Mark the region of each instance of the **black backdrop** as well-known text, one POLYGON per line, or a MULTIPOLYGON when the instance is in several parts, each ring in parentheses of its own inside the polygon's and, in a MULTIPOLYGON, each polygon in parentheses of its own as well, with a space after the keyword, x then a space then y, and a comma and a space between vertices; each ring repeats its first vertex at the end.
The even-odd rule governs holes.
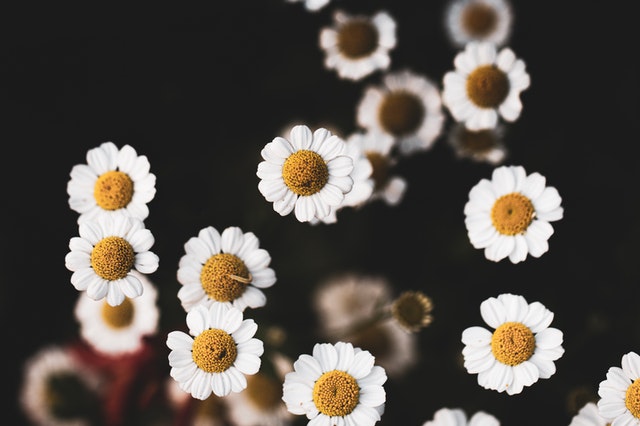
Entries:
POLYGON ((315 341, 311 294, 318 282, 339 271, 357 271, 386 276, 397 291, 420 288, 435 301, 434 324, 420 332, 421 362, 410 375, 387 383, 387 409, 380 424, 420 425, 442 406, 488 411, 507 425, 569 424, 568 394, 581 387, 594 394, 608 367, 619 364, 623 353, 640 350, 640 313, 637 308, 639 213, 637 182, 638 103, 637 28, 625 1, 604 2, 596 8, 587 2, 517 2, 510 46, 526 63, 532 84, 522 95, 522 117, 507 127, 508 164, 523 165, 528 172, 539 171, 561 194, 566 216, 555 224, 548 254, 516 265, 490 262, 467 241, 463 211, 470 187, 491 174, 492 165, 457 159, 442 136, 430 150, 403 160, 396 171, 410 183, 403 202, 394 208, 378 203, 339 213, 337 224, 313 226, 277 214, 257 190, 256 170, 262 147, 294 120, 314 127, 329 124, 347 134, 355 130, 355 107, 367 84, 379 82, 380 72, 358 82, 342 80, 325 68, 317 41, 320 28, 331 23, 333 9, 364 14, 386 9, 398 22, 398 45, 392 52, 392 70, 410 68, 440 83, 458 50, 448 42, 443 25, 444 1, 384 0, 334 0, 316 14, 283 0, 252 0, 121 8, 77 9, 58 4, 7 11, 2 59, 3 142, 4 226, 0 295, 5 373, 4 383, 9 424, 25 423, 16 401, 24 360, 44 345, 76 339, 78 330, 72 312, 77 296, 64 263, 70 237, 77 235, 76 213, 69 209, 66 188, 72 166, 85 161, 86 151, 105 141, 131 145, 149 158, 157 183, 146 224, 157 240, 152 250, 160 256, 160 268, 149 277, 160 287, 162 333, 178 328, 185 318, 177 297, 176 271, 185 241, 206 226, 236 226, 255 233, 269 253, 279 281, 267 291, 267 305, 252 314, 256 320, 284 325, 295 340, 296 354, 309 353, 315 341), (482 324, 478 306, 485 298, 509 291, 541 302, 556 314, 552 325, 564 331, 565 355, 556 362, 557 373, 512 397, 478 387, 475 376, 459 370, 460 334, 465 327, 482 324))

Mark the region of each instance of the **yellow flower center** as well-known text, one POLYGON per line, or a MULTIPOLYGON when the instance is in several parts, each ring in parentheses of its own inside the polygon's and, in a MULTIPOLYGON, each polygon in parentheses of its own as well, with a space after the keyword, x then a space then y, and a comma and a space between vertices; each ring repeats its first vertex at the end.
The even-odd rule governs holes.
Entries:
POLYGON ((517 322, 506 322, 498 327, 494 332, 492 336, 491 343, 492 352, 495 358, 500 362, 507 365, 512 366, 518 365, 527 360, 532 356, 535 348, 535 337, 532 331, 528 327, 521 323, 517 322))
POLYGON ((509 92, 510 86, 509 80, 506 74, 494 65, 484 65, 477 68, 469 74, 466 84, 466 89, 469 99, 476 105, 481 108, 497 108, 506 98, 509 92))
POLYGON ((103 303, 101 312, 104 322, 110 327, 115 329, 124 328, 131 325, 134 317, 134 304, 129 298, 125 298, 121 304, 117 306, 112 306, 105 302, 103 303))
POLYGON ((109 171, 98 177, 94 187, 94 197, 98 206, 105 210, 115 210, 125 208, 133 198, 134 186, 132 179, 126 174, 120 171, 109 171))
POLYGON ((225 253, 220 253, 211 256, 203 266, 200 274, 200 278, 203 289, 208 296, 216 301, 225 302, 230 302, 240 297, 244 292, 247 286, 251 281, 251 275, 243 261, 234 255, 225 253))
POLYGON ((371 176, 374 182, 374 190, 380 190, 388 180, 389 173, 391 166, 389 159, 385 156, 378 152, 369 151, 365 153, 367 158, 370 162, 372 167, 372 172, 371 176))
POLYGON ((492 150, 497 144, 497 140, 493 132, 489 129, 476 131, 472 131, 465 128, 459 134, 460 149, 469 154, 485 154, 492 150))
POLYGON ((225 371, 232 366, 237 356, 237 349, 236 344, 232 336, 220 329, 209 329, 204 331, 194 339, 192 350, 192 357, 196 365, 202 370, 209 373, 219 373, 225 371))
POLYGON ((368 20, 358 19, 346 23, 339 28, 337 39, 338 48, 343 55, 351 59, 358 59, 369 55, 374 52, 378 45, 378 30, 368 20))
POLYGON ((463 29, 473 38, 483 38, 491 34, 496 28, 498 20, 498 16, 494 8, 479 2, 475 2, 466 6, 462 13, 461 20, 463 29))
POLYGON ((421 328, 426 326, 431 323, 432 319, 431 312, 433 308, 431 299, 421 292, 415 291, 406 291, 401 294, 393 303, 391 308, 393 316, 402 327, 410 331, 417 331, 421 328))
POLYGON ((397 137, 412 134, 416 132, 422 123, 426 113, 424 105, 416 95, 408 91, 401 90, 387 93, 379 107, 378 116, 381 127, 387 132, 397 137))
POLYGON ((290 155, 285 161, 283 165, 282 172, 283 179, 288 188, 299 196, 308 196, 318 192, 328 183, 329 173, 328 168, 324 160, 318 153, 308 150, 300 150, 290 155))
POLYGON ((328 416, 337 416, 341 417, 350 414, 355 408, 359 401, 359 395, 360 389, 355 378, 346 372, 338 370, 332 370, 321 375, 314 385, 313 392, 313 401, 319 411, 328 416))
POLYGON ((500 234, 512 236, 524 233, 533 220, 535 213, 534 206, 529 198, 519 193, 511 193, 502 196, 495 201, 491 211, 491 219, 494 227, 500 234))
POLYGON ((135 257, 135 253, 130 243, 122 237, 111 236, 103 239, 96 244, 93 249, 90 257, 91 265, 97 275, 106 280, 112 281, 124 278, 131 270, 134 264, 135 257))
POLYGON ((637 379, 627 388, 625 396, 625 406, 629 411, 635 418, 640 419, 640 380, 637 379))
POLYGON ((279 406, 282 402, 282 383, 265 374, 259 372, 253 375, 247 376, 247 386, 246 390, 249 401, 253 403, 259 410, 269 410, 279 406))

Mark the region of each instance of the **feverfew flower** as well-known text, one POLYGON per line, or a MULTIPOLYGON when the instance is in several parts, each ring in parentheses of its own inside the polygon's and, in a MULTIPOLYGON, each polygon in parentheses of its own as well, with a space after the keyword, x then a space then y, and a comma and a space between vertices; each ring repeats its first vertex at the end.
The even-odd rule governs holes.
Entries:
POLYGON ((351 343, 338 342, 334 345, 327 343, 313 345, 313 355, 303 354, 294 362, 294 370, 285 376, 282 398, 290 412, 297 415, 306 415, 310 426, 319 425, 342 424, 364 426, 372 426, 381 419, 385 407, 386 395, 383 385, 387 379, 385 371, 382 367, 374 365, 375 360, 371 353, 354 347, 351 343))
POLYGON ((461 408, 442 408, 435 412, 433 419, 422 424, 422 426, 499 426, 500 423, 496 417, 485 412, 481 411, 476 412, 469 420, 466 413, 461 408))
POLYGON ((103 300, 93 300, 84 293, 80 293, 74 309, 74 315, 79 324, 81 337, 99 352, 109 355, 117 355, 134 352, 142 347, 145 337, 157 333, 159 318, 159 309, 157 303, 158 292, 155 286, 145 275, 132 271, 143 285, 143 293, 137 298, 125 298, 123 302, 117 306, 112 306, 103 300))
POLYGON ((473 41, 483 41, 492 42, 498 45, 504 44, 510 36, 513 19, 513 15, 510 3, 506 0, 450 0, 445 10, 445 22, 447 33, 452 43, 458 47, 463 47, 467 43, 473 41))
POLYGON ((205 400, 213 393, 217 396, 225 396, 232 392, 242 392, 247 386, 246 375, 256 374, 259 370, 264 349, 262 341, 253 337, 257 330, 257 324, 251 319, 243 319, 242 311, 227 304, 215 303, 208 307, 201 305, 195 307, 187 313, 186 320, 189 330, 189 334, 179 331, 173 331, 168 334, 166 344, 171 350, 168 357, 171 368, 170 374, 180 385, 183 390, 190 393, 196 399, 205 400))
POLYGON ((462 334, 464 366, 469 373, 478 374, 477 381, 480 386, 513 395, 521 392, 525 386, 529 386, 541 379, 548 379, 555 373, 556 369, 554 362, 563 355, 563 334, 559 329, 549 327, 555 315, 539 302, 528 303, 523 296, 505 293, 498 296, 489 298, 481 303, 480 310, 483 321, 495 330, 490 331, 483 327, 475 326, 465 329, 462 334))
POLYGON ((335 69, 341 78, 353 80, 359 80, 377 70, 386 70, 391 62, 389 51, 396 46, 396 21, 386 12, 382 11, 370 16, 356 15, 352 16, 342 11, 335 11, 333 17, 333 26, 322 28, 320 34, 319 43, 325 54, 325 66, 329 69, 335 69))
POLYGON ((329 0, 284 0, 287 2, 292 3, 296 3, 303 2, 306 9, 307 10, 311 12, 316 12, 325 6, 331 1, 329 0))
POLYGON ((606 375, 606 379, 600 382, 598 389, 598 394, 600 398, 597 403, 599 414, 614 426, 640 425, 640 379, 640 356, 635 352, 628 352, 622 356, 621 367, 614 366, 609 368, 606 375))
POLYGON ((147 204, 154 198, 156 178, 154 174, 150 172, 150 164, 146 156, 137 154, 133 147, 126 145, 120 149, 112 142, 104 142, 98 147, 89 150, 86 155, 87 164, 78 164, 72 168, 67 186, 68 200, 70 208, 79 213, 78 223, 88 220, 94 220, 101 215, 110 215, 125 214, 143 220, 147 218, 149 211, 147 204))
POLYGON ((467 158, 477 162, 485 162, 494 165, 502 163, 507 155, 507 149, 503 141, 504 131, 504 127, 500 124, 493 128, 474 131, 468 129, 463 123, 455 123, 452 127, 449 132, 448 142, 453 149, 456 157, 460 159, 467 158))
POLYGON ((560 220, 563 216, 562 200, 555 187, 546 186, 546 179, 538 173, 527 174, 522 166, 500 166, 493 171, 491 180, 483 179, 470 190, 469 199, 464 207, 465 223, 470 241, 474 248, 483 249, 487 259, 497 262, 507 257, 514 264, 525 260, 528 254, 537 258, 549 250, 548 241, 554 231, 550 222, 560 220))
POLYGON ((611 424, 609 421, 600 415, 597 404, 594 402, 587 402, 572 419, 569 426, 606 426, 611 424))
POLYGON ((292 128, 289 139, 277 136, 261 150, 261 155, 264 160, 258 164, 257 175, 260 179, 258 189, 268 202, 272 202, 275 211, 284 216, 295 210, 296 219, 302 222, 308 222, 315 218, 321 220, 331 213, 331 207, 338 207, 342 202, 346 193, 352 190, 353 180, 350 176, 353 169, 353 162, 350 156, 346 154, 346 145, 342 139, 323 128, 319 128, 313 133, 307 125, 297 125, 292 128))
POLYGON ((442 96, 443 102, 455 120, 463 123, 471 130, 477 130, 496 127, 499 116, 509 122, 513 122, 519 118, 522 108, 519 94, 530 86, 530 78, 525 69, 525 64, 523 60, 517 58, 512 50, 505 47, 498 52, 495 44, 488 42, 473 42, 466 43, 465 50, 457 54, 454 60, 455 70, 447 72, 444 76, 442 96))
POLYGON ((177 279, 182 286, 178 292, 178 296, 184 309, 188 312, 194 307, 203 304, 208 307, 217 302, 231 305, 243 311, 248 307, 257 308, 266 305, 266 297, 261 289, 271 287, 276 281, 275 272, 269 266, 271 258, 267 251, 259 247, 259 241, 253 232, 244 232, 238 227, 232 226, 223 230, 221 235, 212 225, 200 230, 197 237, 191 237, 184 246, 185 254, 180 258, 177 279))
POLYGON ((79 236, 71 238, 69 244, 70 251, 65 258, 65 266, 72 272, 71 282, 78 291, 85 291, 91 299, 100 300, 106 297, 107 304, 118 307, 127 297, 134 298, 143 294, 143 284, 133 270, 149 275, 157 270, 160 258, 150 250, 155 241, 151 232, 146 229, 142 220, 121 214, 114 216, 109 215, 101 216, 95 221, 84 221, 79 224, 79 236))

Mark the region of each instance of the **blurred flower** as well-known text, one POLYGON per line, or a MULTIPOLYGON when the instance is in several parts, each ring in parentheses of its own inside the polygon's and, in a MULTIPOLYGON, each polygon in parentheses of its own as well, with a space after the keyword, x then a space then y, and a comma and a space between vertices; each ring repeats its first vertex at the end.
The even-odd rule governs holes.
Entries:
POLYGON ((76 359, 64 346, 52 345, 41 349, 25 361, 23 382, 20 390, 19 399, 23 411, 27 417, 34 425, 43 426, 93 426, 99 424, 102 417, 100 403, 100 395, 102 391, 102 379, 99 374, 88 368, 76 359))
POLYGON ((503 142, 504 127, 500 125, 490 129, 484 129, 475 131, 467 129, 465 125, 461 123, 456 123, 450 130, 448 140, 450 146, 454 149, 455 155, 459 158, 468 158, 477 162, 486 162, 493 165, 496 165, 503 162, 507 154, 507 149, 503 142))
POLYGON ((486 389, 492 389, 512 395, 522 392, 523 387, 531 385, 541 379, 548 379, 556 372, 554 361, 563 355, 563 334, 559 329, 549 327, 555 315, 539 302, 528 303, 523 296, 505 293, 485 300, 480 305, 481 315, 486 324, 496 330, 492 332, 483 327, 475 326, 465 329, 462 334, 464 366, 469 374, 478 374, 478 384, 486 389))
POLYGON ((229 304, 215 303, 209 307, 202 305, 196 306, 187 313, 186 321, 189 328, 189 335, 181 331, 173 331, 168 334, 166 344, 171 350, 168 357, 171 368, 170 374, 180 385, 182 389, 190 393, 195 399, 204 400, 213 393, 218 396, 225 396, 232 392, 242 392, 247 386, 247 380, 245 376, 257 373, 261 363, 260 358, 264 351, 263 342, 253 337, 257 330, 257 324, 251 319, 243 319, 243 312, 229 304))
POLYGON ((147 204, 154 198, 156 178, 154 174, 150 172, 150 165, 146 156, 142 155, 138 156, 134 148, 128 145, 123 146, 119 151, 114 142, 104 142, 98 147, 89 150, 86 156, 87 164, 80 164, 73 166, 67 186, 68 200, 70 208, 79 213, 78 223, 88 220, 94 220, 103 215, 125 214, 143 220, 147 218, 149 211, 147 204))
POLYGON ((315 12, 319 10, 325 6, 331 1, 329 0, 284 0, 287 2, 292 3, 296 3, 303 2, 305 7, 308 11, 315 12))
POLYGON ((348 192, 352 189, 353 181, 350 175, 353 169, 353 161, 345 152, 345 141, 321 127, 312 133, 307 125, 297 125, 290 131, 290 140, 277 136, 261 150, 261 154, 264 160, 258 164, 257 175, 260 179, 258 189, 268 202, 273 202, 273 209, 282 216, 288 215, 295 209, 295 218, 301 222, 310 222, 313 218, 322 219, 330 214, 330 208, 339 206, 348 192))
POLYGON ((341 78, 353 80, 359 80, 377 70, 386 70, 391 62, 389 51, 396 46, 396 21, 386 12, 382 11, 376 13, 370 17, 362 15, 350 15, 342 11, 335 11, 333 17, 333 26, 322 28, 320 34, 319 43, 325 54, 325 66, 329 69, 335 69, 341 78))
POLYGON ((546 179, 537 172, 527 175, 523 166, 501 166, 493 170, 491 180, 483 179, 470 190, 469 199, 464 207, 465 223, 470 241, 474 248, 483 249, 487 259, 497 262, 507 257, 514 264, 525 260, 528 254, 537 258, 549 250, 548 241, 554 231, 550 222, 560 220, 563 216, 562 200, 555 187, 546 186, 546 179))
POLYGON ((440 91, 436 84, 427 77, 407 70, 388 73, 384 76, 382 85, 367 87, 357 107, 357 121, 359 125, 368 130, 381 132, 392 136, 395 144, 401 153, 406 155, 429 149, 441 133, 444 124, 445 116, 443 111, 440 91))
POLYGON ((499 426, 500 422, 494 416, 482 411, 478 411, 468 420, 466 413, 461 408, 441 408, 435 412, 433 419, 422 424, 422 426, 499 426))
POLYGON ((143 220, 120 214, 99 217, 94 221, 84 221, 79 224, 79 237, 72 237, 68 245, 70 250, 65 257, 65 265, 72 273, 71 282, 78 291, 85 291, 91 299, 100 300, 106 297, 107 304, 118 307, 127 297, 134 298, 143 294, 143 284, 133 270, 149 275, 157 270, 159 263, 159 257, 150 250, 155 241, 153 235, 145 226, 143 220))
POLYGON ((614 366, 609 368, 606 375, 606 379, 600 382, 598 388, 598 394, 600 398, 597 403, 599 415, 606 419, 613 425, 636 425, 640 424, 640 379, 640 355, 632 351, 622 355, 621 367, 614 366))
POLYGON ((464 123, 469 130, 478 130, 492 128, 497 125, 499 116, 510 123, 517 120, 521 114, 522 106, 519 94, 530 86, 530 78, 525 69, 524 60, 518 59, 510 48, 504 48, 498 52, 495 44, 488 42, 470 42, 465 45, 465 50, 457 54, 454 60, 455 70, 444 74, 442 95, 444 104, 456 121, 464 123))
POLYGON ((243 311, 248 307, 257 308, 266 305, 266 297, 261 289, 271 287, 276 281, 275 272, 269 266, 271 258, 267 251, 259 247, 259 241, 253 232, 244 232, 237 226, 228 227, 220 233, 211 225, 200 230, 197 237, 191 237, 184 246, 185 254, 181 257, 177 274, 177 279, 182 286, 178 292, 178 296, 184 309, 188 312, 194 307, 202 304, 209 306, 217 302, 231 305, 243 311))
POLYGON ((605 426, 610 425, 609 421, 600 415, 599 413, 597 404, 593 402, 588 402, 581 408, 577 414, 573 417, 569 426, 605 426))
POLYGON ((408 332, 416 332, 432 323, 433 318, 431 314, 433 308, 433 304, 430 298, 420 291, 405 291, 397 298, 393 302, 391 306, 391 314, 393 319, 404 329, 408 332))
POLYGON ((103 300, 97 301, 90 298, 85 293, 80 293, 74 309, 74 314, 80 326, 80 336, 96 350, 105 354, 112 355, 134 352, 141 348, 144 337, 157 333, 159 318, 159 310, 156 304, 158 293, 153 283, 142 274, 132 271, 142 283, 143 291, 139 297, 133 298, 125 298, 123 302, 117 306, 112 306, 103 300))
POLYGON ((506 0, 449 0, 445 10, 445 21, 447 33, 452 43, 457 47, 464 47, 466 43, 473 41, 485 41, 494 43, 499 46, 504 44, 510 38, 513 16, 510 3, 506 0))
POLYGON ((294 371, 287 373, 283 385, 283 399, 291 413, 298 415, 307 415, 309 425, 327 425, 331 423, 364 426, 371 426, 381 419, 385 407, 386 395, 383 385, 387 379, 385 371, 382 367, 374 365, 375 359, 370 353, 345 342, 339 342, 334 345, 329 343, 315 344, 312 355, 302 354, 294 363, 294 371))

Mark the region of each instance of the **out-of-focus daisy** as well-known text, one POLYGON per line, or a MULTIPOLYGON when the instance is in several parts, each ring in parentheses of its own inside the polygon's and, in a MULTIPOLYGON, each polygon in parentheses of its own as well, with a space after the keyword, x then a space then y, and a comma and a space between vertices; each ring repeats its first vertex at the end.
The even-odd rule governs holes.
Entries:
POLYGON ((495 298, 491 297, 482 302, 480 308, 481 315, 486 324, 493 328, 493 332, 479 326, 468 327, 462 334, 464 366, 470 374, 478 374, 477 381, 480 386, 513 395, 521 392, 525 386, 530 386, 540 379, 548 379, 555 373, 556 369, 554 362, 563 355, 563 334, 559 329, 549 327, 555 315, 539 302, 528 303, 523 296, 506 293, 495 298))
POLYGON ((292 128, 289 139, 277 136, 260 151, 263 159, 258 165, 257 175, 260 179, 258 189, 268 202, 272 202, 275 211, 284 216, 295 210, 296 219, 302 222, 310 222, 313 218, 322 219, 331 213, 331 207, 339 206, 348 192, 352 190, 353 180, 350 176, 354 166, 351 157, 346 154, 346 145, 343 139, 323 128, 319 128, 313 132, 307 125, 297 125, 292 128))
POLYGON ((393 156, 394 139, 391 135, 377 131, 368 131, 364 132, 356 132, 350 135, 347 140, 348 145, 356 145, 367 158, 372 167, 371 177, 373 181, 373 191, 366 202, 381 200, 391 206, 399 204, 406 192, 407 182, 403 177, 397 175, 393 175, 393 169, 398 162, 397 158, 393 156))
POLYGON ((392 317, 400 326, 408 332, 416 332, 427 326, 432 322, 433 318, 431 313, 433 309, 433 304, 431 299, 427 295, 420 291, 405 291, 393 301, 390 308, 392 317))
POLYGON ((640 379, 640 355, 633 351, 627 353, 622 356, 621 367, 614 366, 609 368, 606 375, 606 379, 600 382, 598 389, 598 394, 600 398, 597 403, 599 415, 606 419, 613 425, 640 425, 640 379))
POLYGON ((293 3, 297 3, 302 2, 307 10, 312 12, 316 12, 326 6, 330 1, 331 0, 285 0, 286 2, 293 3))
POLYGON ((455 120, 464 123, 471 131, 496 127, 499 117, 509 122, 513 122, 519 118, 522 108, 520 93, 530 86, 530 78, 523 60, 516 58, 515 53, 509 48, 505 47, 498 52, 496 46, 490 42, 468 42, 465 47, 464 51, 459 52, 454 59, 455 71, 449 71, 444 75, 442 96, 443 102, 455 120))
POLYGON ((468 158, 477 162, 486 162, 490 164, 495 165, 502 163, 506 157, 507 151, 505 144, 503 143, 504 127, 499 124, 495 128, 472 131, 468 129, 463 123, 455 123, 452 127, 449 132, 448 142, 454 150, 455 155, 459 158, 468 158))
POLYGON ((184 309, 188 312, 194 307, 201 304, 209 306, 216 302, 232 305, 243 312, 247 307, 256 308, 266 305, 266 297, 261 289, 271 287, 276 281, 275 272, 269 266, 271 258, 268 252, 259 246, 259 241, 253 232, 244 232, 237 226, 228 227, 220 233, 211 225, 200 230, 197 237, 191 237, 184 246, 185 254, 180 258, 177 279, 182 286, 177 293, 184 309))
POLYGON ((254 337, 258 327, 253 319, 243 319, 243 312, 229 304, 215 303, 210 306, 200 305, 196 306, 188 312, 186 318, 189 334, 179 331, 173 331, 168 334, 166 344, 171 350, 169 355, 170 375, 179 383, 181 388, 190 393, 195 399, 204 400, 213 393, 218 396, 225 396, 233 392, 242 392, 247 386, 246 375, 253 375, 259 371, 264 350, 262 341, 254 337))
POLYGON ((487 259, 497 262, 507 257, 514 264, 525 260, 528 254, 537 258, 549 250, 548 240, 555 231, 550 223, 559 220, 563 217, 562 200, 556 188, 546 185, 546 178, 536 172, 527 175, 523 166, 501 166, 493 170, 491 180, 482 179, 469 191, 469 199, 464 207, 465 223, 470 241, 474 248, 483 249, 487 259))
POLYGON ((359 80, 377 70, 386 70, 391 62, 389 53, 396 45, 396 22, 389 13, 382 11, 378 12, 371 16, 359 15, 351 15, 340 10, 333 13, 333 26, 321 28, 319 43, 325 54, 325 66, 329 69, 335 69, 340 77, 352 80, 359 80))
POLYGON ((348 425, 371 426, 380 420, 385 408, 386 394, 383 386, 387 379, 385 369, 375 364, 375 359, 370 353, 345 342, 338 342, 334 344, 324 343, 314 345, 312 355, 302 354, 294 363, 294 371, 287 373, 283 385, 283 394, 282 398, 290 412, 297 415, 306 415, 310 426, 315 425, 344 424, 348 425))
POLYGON ((84 293, 80 293, 74 309, 75 316, 80 326, 80 336, 99 352, 109 355, 118 355, 137 351, 144 344, 144 338, 157 333, 159 318, 159 310, 157 304, 157 291, 154 284, 144 275, 133 271, 142 284, 144 292, 137 298, 125 298, 123 302, 116 306, 112 306, 103 300, 93 300, 84 293))
POLYGON ((445 10, 445 24, 448 36, 453 44, 458 47, 463 47, 467 43, 473 41, 485 41, 494 43, 499 46, 504 44, 508 39, 511 33, 513 15, 510 3, 505 0, 450 0, 445 10))
POLYGON ((367 87, 357 107, 357 121, 359 125, 368 130, 381 132, 392 136, 400 152, 406 155, 429 149, 441 133, 444 123, 445 116, 443 111, 441 95, 438 86, 427 77, 408 70, 386 73, 381 85, 367 87))
POLYGON ((479 411, 469 418, 463 409, 457 408, 441 408, 435 412, 433 419, 422 424, 422 426, 499 426, 500 424, 499 420, 494 416, 483 411, 479 411))
POLYGON ((42 348, 36 353, 27 359, 23 367, 23 380, 19 395, 19 402, 24 413, 34 425, 43 426, 89 426, 99 424, 103 416, 100 400, 103 382, 100 376, 80 362, 65 347, 54 345, 42 348))
POLYGON ((147 204, 154 198, 156 178, 154 174, 150 172, 150 163, 145 155, 138 155, 135 149, 129 145, 125 145, 120 149, 112 142, 104 142, 99 146, 88 151, 86 157, 87 163, 73 166, 67 186, 68 200, 70 208, 79 213, 78 223, 88 220, 95 220, 98 216, 107 215, 125 214, 143 220, 147 218, 149 211, 147 204))
POLYGON ((569 426, 605 426, 610 425, 609 421, 600 415, 597 404, 594 402, 588 402, 581 408, 577 414, 573 417, 569 426))
POLYGON ((109 305, 118 307, 127 297, 135 298, 141 295, 144 289, 138 275, 134 274, 134 270, 143 274, 149 274, 156 271, 159 265, 159 257, 150 250, 155 241, 151 231, 146 229, 143 220, 120 214, 113 216, 102 216, 93 221, 84 221, 79 224, 79 236, 71 238, 69 244, 70 251, 65 257, 65 265, 72 273, 71 282, 78 291, 85 291, 91 299, 98 300, 105 298, 109 305))

